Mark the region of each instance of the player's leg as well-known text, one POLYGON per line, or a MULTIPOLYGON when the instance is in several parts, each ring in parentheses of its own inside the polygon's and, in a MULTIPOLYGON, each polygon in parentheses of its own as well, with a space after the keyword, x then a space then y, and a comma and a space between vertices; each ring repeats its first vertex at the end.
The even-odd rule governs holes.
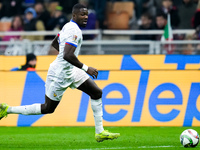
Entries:
POLYGON ((100 99, 102 96, 102 91, 97 85, 91 78, 89 78, 76 89, 78 89, 84 92, 90 96, 92 98, 90 99, 96 100, 100 99))
POLYGON ((0 104, 0 114, 3 114, 4 111, 4 115, 0 116, 0 118, 6 117, 8 113, 9 114, 16 114, 31 115, 37 115, 41 114, 41 104, 23 105, 25 106, 8 106, 7 104, 4 103, 0 104))
POLYGON ((4 103, 0 104, 0 119, 2 119, 2 118, 7 116, 7 114, 16 114, 31 115, 35 115, 44 114, 53 113, 59 103, 59 101, 54 101, 49 98, 46 95, 45 97, 45 103, 43 104, 36 104, 20 106, 8 106, 8 105, 4 103))
POLYGON ((103 112, 102 111, 102 98, 101 100, 102 95, 102 91, 90 77, 89 79, 88 79, 77 88, 78 89, 84 92, 90 96, 91 98, 91 106, 93 111, 95 123, 95 132, 98 133, 102 133, 100 132, 104 131, 102 121, 103 112))
MULTIPOLYGON (((58 80, 56 76, 55 77, 56 68, 60 68, 58 66, 54 65, 53 65, 49 68, 45 85, 45 103, 43 104, 34 104, 30 105, 18 106, 11 107, 4 103, 0 104, 0 119, 7 116, 7 114, 16 114, 31 115, 35 115, 44 114, 53 113, 60 101, 65 90, 66 90, 67 86, 64 89, 58 82, 54 82, 58 80), (56 92, 57 94, 54 93, 56 92)), ((59 83, 63 83, 62 81, 59 83)))
POLYGON ((111 139, 115 139, 119 137, 121 135, 118 133, 112 133, 106 130, 104 130, 102 121, 103 121, 102 101, 102 91, 91 78, 89 78, 76 89, 78 89, 88 94, 91 98, 91 106, 93 111, 95 123, 95 129, 96 135, 95 133, 95 138, 97 142, 101 142, 105 140, 111 139))
POLYGON ((41 105, 41 112, 42 114, 46 114, 53 113, 58 105, 60 101, 56 101, 52 100, 48 97, 45 95, 45 103, 41 105))

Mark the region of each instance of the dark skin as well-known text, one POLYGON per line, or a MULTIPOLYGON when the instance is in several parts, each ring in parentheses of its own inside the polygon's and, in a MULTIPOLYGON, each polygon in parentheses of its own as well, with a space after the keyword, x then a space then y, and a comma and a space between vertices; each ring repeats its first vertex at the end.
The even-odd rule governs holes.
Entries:
MULTIPOLYGON (((78 89, 84 92, 89 95, 92 99, 96 100, 102 97, 102 91, 91 78, 89 78, 82 84, 76 89, 78 89)), ((83 63, 79 61, 79 60, 74 54, 76 47, 66 44, 64 50, 63 58, 70 63, 75 66, 82 69, 83 63)), ((87 8, 82 8, 79 10, 73 11, 72 18, 72 20, 76 22, 80 27, 85 27, 87 24, 88 15, 88 11, 87 8)), ((45 103, 41 105, 41 113, 44 114, 53 113, 59 103, 59 101, 55 101, 50 99, 50 98, 45 95, 45 103)), ((93 78, 97 78, 98 74, 98 70, 92 67, 88 67, 87 73, 93 77, 93 78)), ((59 49, 58 36, 56 36, 52 42, 52 46, 57 50, 59 51, 59 49)))

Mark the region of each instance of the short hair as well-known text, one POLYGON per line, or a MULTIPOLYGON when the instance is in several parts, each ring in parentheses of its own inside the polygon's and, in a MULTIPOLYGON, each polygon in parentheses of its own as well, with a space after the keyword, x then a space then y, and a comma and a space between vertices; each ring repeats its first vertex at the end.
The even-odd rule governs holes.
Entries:
POLYGON ((167 14, 163 13, 165 12, 159 12, 161 13, 157 13, 156 17, 162 17, 167 20, 167 14))
POLYGON ((72 13, 76 13, 80 11, 81 8, 87 8, 87 7, 79 3, 78 3, 74 5, 72 11, 72 13))
POLYGON ((145 17, 149 19, 150 20, 154 19, 153 18, 150 14, 146 13, 142 14, 142 17, 145 17))

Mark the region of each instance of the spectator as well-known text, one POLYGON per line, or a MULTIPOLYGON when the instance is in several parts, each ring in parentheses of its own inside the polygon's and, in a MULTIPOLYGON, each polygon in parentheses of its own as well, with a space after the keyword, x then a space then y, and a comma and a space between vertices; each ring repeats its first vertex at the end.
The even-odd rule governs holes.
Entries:
POLYGON ((199 0, 196 11, 193 18, 192 23, 194 28, 196 29, 198 25, 199 27, 200 23, 200 0, 199 0))
POLYGON ((193 16, 194 16, 195 12, 196 6, 193 2, 192 0, 183 0, 183 2, 181 6, 179 8, 179 14, 178 12, 180 19, 179 29, 189 29, 193 28, 192 25, 191 21, 193 16))
POLYGON ((37 14, 37 19, 42 21, 45 27, 46 30, 47 28, 47 23, 50 18, 50 14, 46 9, 43 3, 39 2, 35 4, 34 8, 37 14))
POLYGON ((22 5, 21 5, 23 1, 24 0, 3 0, 1 1, 2 5, 2 8, 0 10, 0 18, 7 17, 9 18, 15 16, 15 15, 19 15, 23 14, 22 9, 22 5))
MULTIPOLYGON (((27 8, 25 11, 25 21, 24 30, 27 31, 41 31, 45 30, 45 28, 43 22, 37 19, 37 15, 35 10, 32 8, 27 8)), ((34 40, 44 40, 44 36, 23 36, 24 39, 28 39, 33 41, 34 40)))
MULTIPOLYGON (((96 29, 97 27, 97 23, 95 10, 88 8, 88 17, 87 26, 84 28, 81 29, 83 30, 96 29)), ((86 40, 90 40, 94 39, 95 36, 93 35, 83 35, 83 39, 86 40)), ((89 1, 87 0, 79 0, 79 3, 84 5, 84 6, 88 7, 89 3, 89 1)))
MULTIPOLYGON (((165 27, 167 23, 167 15, 163 13, 159 13, 158 15, 157 13, 156 20, 156 29, 160 30, 164 30, 165 27)), ((161 40, 161 36, 163 35, 157 35, 156 38, 156 40, 161 40)))
POLYGON ((158 15, 157 13, 156 20, 156 29, 161 30, 163 30, 164 29, 166 24, 167 24, 167 15, 163 13, 159 13, 158 15))
POLYGON ((52 17, 51 18, 48 22, 47 27, 48 25, 48 30, 61 30, 62 28, 68 21, 66 17, 63 13, 62 10, 64 9, 60 6, 57 6, 55 12, 54 12, 52 17))
POLYGON ((37 61, 36 55, 32 54, 34 53, 30 53, 26 55, 26 63, 23 65, 19 67, 12 68, 11 71, 35 71, 35 69, 37 61))
MULTIPOLYGON (((200 40, 200 25, 196 27, 195 32, 193 35, 194 40, 200 40)), ((196 54, 200 55, 200 44, 197 44, 196 49, 197 53, 196 51, 196 54)))
POLYGON ((193 36, 195 40, 200 40, 200 25, 196 27, 195 32, 193 36))
MULTIPOLYGON (((139 30, 150 30, 154 29, 152 18, 149 14, 143 14, 141 17, 141 25, 139 26, 139 30)), ((135 40, 155 40, 155 36, 153 35, 145 34, 147 35, 143 34, 141 35, 137 35, 135 36, 135 40)))
POLYGON ((173 5, 173 1, 171 0, 162 0, 162 7, 161 7, 157 9, 157 13, 163 13, 168 14, 169 12, 171 20, 171 25, 173 28, 177 28, 180 22, 180 19, 178 15, 178 9, 174 6, 173 5))
MULTIPOLYGON (((181 54, 188 55, 195 54, 195 48, 193 44, 187 44, 185 45, 184 43, 183 48, 181 51, 181 54)), ((193 40, 193 35, 186 35, 185 39, 183 40, 193 40)))
MULTIPOLYGON (((23 31, 23 20, 21 16, 16 16, 12 19, 11 26, 11 28, 7 31, 23 31)), ((10 41, 11 39, 16 40, 20 40, 21 38, 21 37, 17 35, 12 35, 14 36, 5 36, 3 37, 3 41, 10 41)))

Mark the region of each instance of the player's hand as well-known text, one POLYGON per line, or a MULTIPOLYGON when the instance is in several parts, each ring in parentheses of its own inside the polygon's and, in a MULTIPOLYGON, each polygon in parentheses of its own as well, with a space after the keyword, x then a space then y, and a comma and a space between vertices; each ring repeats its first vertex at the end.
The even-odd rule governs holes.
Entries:
POLYGON ((88 67, 87 73, 93 77, 95 79, 97 79, 98 74, 98 70, 92 67, 88 67))

